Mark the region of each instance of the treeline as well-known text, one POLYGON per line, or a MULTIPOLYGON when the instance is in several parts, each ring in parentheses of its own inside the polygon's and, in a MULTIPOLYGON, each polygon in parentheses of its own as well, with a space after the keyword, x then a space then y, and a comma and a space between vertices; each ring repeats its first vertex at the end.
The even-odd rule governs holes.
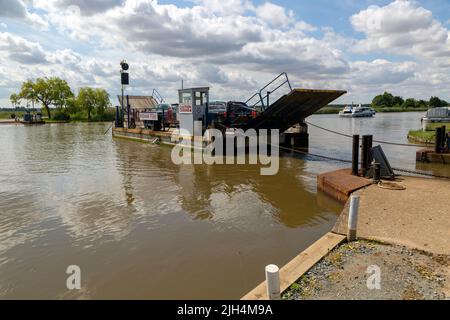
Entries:
POLYGON ((388 92, 384 92, 384 94, 376 96, 373 100, 371 104, 373 108, 378 109, 388 108, 405 109, 413 109, 411 108, 419 109, 436 108, 449 106, 448 102, 437 97, 430 97, 429 101, 421 100, 417 100, 413 98, 409 98, 405 100, 399 96, 395 96, 388 92))
POLYGON ((114 112, 107 110, 110 106, 109 95, 104 89, 86 87, 80 88, 77 95, 75 95, 66 81, 57 77, 39 78, 34 81, 28 80, 22 84, 20 92, 11 94, 10 101, 15 109, 20 108, 23 100, 25 100, 28 109, 36 103, 39 103, 45 111, 49 119, 56 120, 72 120, 105 121, 112 121, 114 118, 114 112))

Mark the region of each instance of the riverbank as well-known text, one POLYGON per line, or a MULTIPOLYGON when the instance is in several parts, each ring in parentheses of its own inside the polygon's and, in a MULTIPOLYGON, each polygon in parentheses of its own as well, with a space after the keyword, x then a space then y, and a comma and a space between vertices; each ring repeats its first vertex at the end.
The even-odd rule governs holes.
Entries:
POLYGON ((411 130, 408 133, 408 140, 415 143, 420 143, 434 145, 435 141, 435 131, 412 130, 411 130))
POLYGON ((422 299, 437 300, 448 298, 448 287, 446 287, 450 280, 448 270, 450 259, 445 255, 435 255, 401 246, 385 244, 378 242, 360 240, 352 243, 345 243, 337 247, 303 276, 284 293, 282 298, 288 300, 318 300, 329 299, 350 300, 354 299, 365 300, 379 299, 388 300, 418 300, 422 299), (376 267, 380 269, 380 287, 372 286, 368 287, 368 283, 374 285, 369 279, 376 267))

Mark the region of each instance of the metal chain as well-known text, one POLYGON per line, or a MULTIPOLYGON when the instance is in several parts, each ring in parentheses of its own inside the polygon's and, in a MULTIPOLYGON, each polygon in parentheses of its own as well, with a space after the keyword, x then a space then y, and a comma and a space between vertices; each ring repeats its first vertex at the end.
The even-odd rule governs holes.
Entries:
POLYGON ((278 147, 283 150, 290 151, 301 154, 311 156, 328 160, 332 161, 348 163, 352 163, 352 161, 350 160, 346 160, 332 157, 315 154, 309 152, 296 149, 279 146, 278 147))
MULTIPOLYGON (((284 147, 279 146, 279 148, 284 150, 291 151, 305 155, 313 156, 327 160, 340 162, 347 163, 352 163, 352 161, 348 160, 331 157, 315 154, 295 149, 284 147)), ((447 176, 437 175, 429 173, 412 170, 397 168, 392 168, 394 171, 411 174, 424 176, 437 178, 444 179, 450 179, 450 177, 447 176)), ((361 164, 361 162, 358 163, 361 164)))
MULTIPOLYGON (((280 146, 275 146, 282 150, 290 151, 296 153, 315 157, 320 158, 331 161, 347 163, 352 163, 352 161, 343 159, 337 158, 311 153, 307 151, 280 146)), ((416 171, 412 170, 397 168, 392 168, 394 171, 412 174, 437 178, 446 179, 450 179, 450 177, 446 176, 437 175, 429 173, 416 171)), ((324 129, 328 131, 332 132, 332 130, 324 129)), ((345 135, 340 133, 339 133, 335 132, 338 134, 345 135)), ((361 164, 361 162, 358 163, 361 164)))
MULTIPOLYGON (((373 140, 373 142, 390 145, 402 146, 411 147, 429 147, 429 145, 413 144, 408 144, 392 142, 377 140, 373 140)), ((353 138, 353 136, 322 127, 312 123, 305 121, 307 124, 322 130, 332 133, 349 138, 353 138)))
POLYGON ((412 174, 417 175, 432 177, 437 178, 446 179, 450 179, 450 177, 447 176, 437 175, 431 173, 421 172, 413 170, 404 169, 396 168, 391 168, 395 171, 412 174))

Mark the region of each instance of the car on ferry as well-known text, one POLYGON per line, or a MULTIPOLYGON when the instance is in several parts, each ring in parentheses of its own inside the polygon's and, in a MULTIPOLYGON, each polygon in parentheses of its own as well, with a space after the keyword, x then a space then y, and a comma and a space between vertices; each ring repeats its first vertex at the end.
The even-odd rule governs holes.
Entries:
POLYGON ((231 101, 227 103, 227 107, 225 117, 223 122, 228 128, 229 126, 238 127, 244 125, 249 121, 257 117, 258 113, 257 108, 248 106, 246 103, 242 102, 231 101))

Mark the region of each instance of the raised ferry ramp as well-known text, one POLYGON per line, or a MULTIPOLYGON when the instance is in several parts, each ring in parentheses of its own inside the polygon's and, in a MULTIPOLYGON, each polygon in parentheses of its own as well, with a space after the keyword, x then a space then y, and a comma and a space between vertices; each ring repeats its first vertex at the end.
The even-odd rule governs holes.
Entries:
POLYGON ((290 82, 287 74, 283 72, 263 87, 245 102, 248 106, 256 108, 260 110, 259 115, 243 125, 244 129, 279 129, 282 133, 299 123, 303 123, 306 118, 332 102, 348 92, 340 90, 306 89, 293 88, 290 82), (272 103, 269 102, 275 93, 279 98, 272 103), (283 95, 279 96, 280 91, 285 90, 288 88, 288 93, 283 95))
POLYGON ((301 122, 306 118, 346 93, 346 91, 332 90, 302 89, 292 89, 290 93, 284 95, 261 112, 257 117, 245 124, 245 129, 278 129, 282 132, 301 122))

